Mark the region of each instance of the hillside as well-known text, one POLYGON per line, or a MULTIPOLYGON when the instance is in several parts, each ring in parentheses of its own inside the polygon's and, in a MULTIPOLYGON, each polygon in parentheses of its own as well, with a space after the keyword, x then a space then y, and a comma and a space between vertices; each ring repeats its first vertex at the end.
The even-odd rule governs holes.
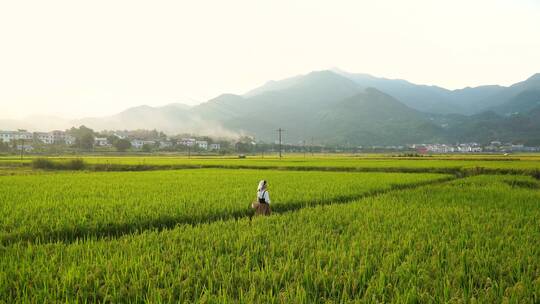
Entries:
POLYGON ((277 81, 271 81, 242 95, 223 94, 197 106, 189 107, 178 103, 161 107, 140 106, 132 108, 112 116, 78 120, 73 124, 84 124, 97 129, 159 129, 169 133, 194 133, 225 136, 252 135, 258 139, 270 142, 276 140, 276 128, 286 129, 285 138, 288 143, 295 143, 315 137, 318 142, 332 144, 346 143, 361 145, 399 144, 429 142, 452 142, 501 140, 531 142, 540 141, 536 114, 540 99, 540 74, 509 87, 487 86, 450 90, 434 86, 417 85, 403 80, 379 78, 366 74, 352 74, 341 71, 317 71, 308 74, 277 81))
POLYGON ((526 114, 535 108, 540 106, 540 87, 537 89, 531 89, 523 91, 518 94, 502 104, 493 108, 493 111, 503 115, 518 114, 526 114))
MULTIPOLYGON (((241 104, 234 115, 218 120, 225 128, 255 134, 258 138, 270 141, 275 138, 275 130, 279 127, 287 129, 288 139, 296 141, 304 139, 311 126, 315 124, 316 114, 321 110, 343 99, 354 95, 362 91, 360 87, 350 80, 328 71, 309 73, 294 83, 281 90, 262 90, 257 94, 246 95, 245 97, 237 97, 236 105, 241 104)), ((222 112, 232 108, 231 104, 210 101, 213 103, 212 112, 208 110, 208 103, 195 107, 193 112, 203 118, 211 118, 211 113, 215 113, 218 109, 222 112)))
POLYGON ((438 127, 430 123, 426 116, 422 113, 408 107, 394 98, 375 89, 369 88, 363 92, 339 102, 333 106, 321 111, 316 119, 318 128, 312 128, 312 136, 321 134, 333 143, 362 143, 368 145, 375 144, 382 144, 391 145, 422 141, 438 135, 439 131, 438 127))
POLYGON ((337 73, 354 81, 360 85, 367 87, 374 87, 393 96, 408 106, 419 111, 428 113, 445 114, 455 113, 462 114, 471 114, 479 112, 486 109, 488 105, 483 107, 478 105, 476 101, 488 99, 491 96, 504 90, 504 87, 494 85, 490 86, 471 87, 455 90, 450 90, 436 86, 422 85, 412 83, 405 80, 381 78, 366 74, 345 72, 340 70, 336 70, 337 73))

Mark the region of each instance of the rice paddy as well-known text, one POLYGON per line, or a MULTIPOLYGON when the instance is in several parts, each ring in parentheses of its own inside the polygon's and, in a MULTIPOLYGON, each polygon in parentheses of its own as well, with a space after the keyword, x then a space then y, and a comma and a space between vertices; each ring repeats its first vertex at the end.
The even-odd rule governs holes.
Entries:
MULTIPOLYGON (((331 166, 352 166, 364 161, 373 164, 378 160, 338 159, 307 160, 302 165, 313 167, 310 171, 287 170, 287 165, 301 160, 266 160, 264 166, 279 168, 251 169, 215 168, 135 172, 47 171, 0 175, 0 302, 13 303, 19 302, 202 303, 339 303, 359 302, 440 303, 480 302, 537 303, 540 298, 540 181, 528 175, 479 175, 467 176, 435 173, 329 172, 315 169, 331 166), (249 205, 254 200, 256 184, 261 179, 269 180, 273 214, 268 217, 253 217, 249 205)), ((414 162, 463 162, 475 167, 481 160, 446 160, 387 160, 395 166, 405 168, 414 162)), ((182 162, 209 162, 226 165, 244 160, 182 160, 182 162)), ((483 160, 500 167, 507 166, 496 160, 483 160)), ((168 160, 163 159, 151 160, 155 165, 168 160)), ((136 165, 137 159, 122 159, 136 165)))

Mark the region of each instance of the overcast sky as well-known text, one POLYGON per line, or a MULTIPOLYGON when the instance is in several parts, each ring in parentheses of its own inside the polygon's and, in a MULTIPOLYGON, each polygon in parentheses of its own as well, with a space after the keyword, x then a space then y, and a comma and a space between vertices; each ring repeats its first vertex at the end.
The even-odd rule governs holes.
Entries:
POLYGON ((251 0, 138 1, 134 0, 0 1, 0 118, 19 118, 35 114, 59 115, 72 118, 112 114, 131 106, 143 104, 162 105, 174 102, 196 104, 225 92, 241 94, 271 79, 275 80, 308 72, 336 67, 351 72, 362 72, 390 78, 402 78, 416 83, 433 84, 453 89, 484 84, 509 84, 523 80, 540 70, 540 1, 528 0, 377 1, 251 0))

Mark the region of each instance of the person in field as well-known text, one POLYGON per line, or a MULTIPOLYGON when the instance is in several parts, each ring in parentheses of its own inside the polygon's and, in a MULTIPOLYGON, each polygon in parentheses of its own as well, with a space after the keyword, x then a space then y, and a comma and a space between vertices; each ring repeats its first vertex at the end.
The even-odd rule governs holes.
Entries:
POLYGON ((267 188, 268 188, 268 184, 266 180, 261 180, 258 185, 257 192, 257 199, 256 201, 252 203, 252 208, 255 209, 255 215, 270 215, 271 211, 270 206, 270 201, 269 194, 267 188))

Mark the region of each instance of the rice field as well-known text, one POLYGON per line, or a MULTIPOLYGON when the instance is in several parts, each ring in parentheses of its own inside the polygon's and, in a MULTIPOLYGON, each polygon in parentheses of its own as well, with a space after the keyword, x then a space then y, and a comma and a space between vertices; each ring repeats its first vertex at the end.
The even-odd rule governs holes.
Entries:
MULTIPOLYGON (((448 155, 411 158, 395 157, 388 155, 360 155, 352 157, 331 155, 324 157, 319 156, 311 157, 293 156, 282 159, 267 156, 263 159, 259 156, 250 156, 245 159, 232 158, 202 157, 189 158, 181 156, 152 156, 142 157, 120 156, 116 157, 106 156, 85 156, 81 158, 88 164, 102 170, 113 169, 128 170, 138 167, 148 167, 148 169, 160 169, 192 167, 227 168, 268 168, 329 169, 382 169, 398 171, 412 170, 461 169, 479 168, 521 171, 540 170, 540 156, 536 155, 518 154, 508 156, 498 155, 448 155)), ((21 160, 15 157, 0 157, 0 166, 30 166, 32 158, 21 160)), ((75 157, 51 157, 50 159, 61 162, 72 159, 75 157)))
MULTIPOLYGON (((232 169, 216 168, 134 172, 42 171, 0 175, 0 303, 90 302, 95 303, 397 303, 539 303, 540 296, 540 180, 525 175, 481 175, 466 177, 445 174, 419 173, 292 171, 281 160, 278 167, 282 170, 232 169), (261 178, 269 181, 273 212, 269 217, 249 217, 257 183, 261 178)), ((357 159, 306 160, 314 168, 332 163, 357 164, 357 159)), ((226 164, 245 160, 184 160, 226 164)), ((472 165, 481 161, 461 160, 472 165)), ((398 163, 417 160, 388 160, 398 163)), ((172 160, 154 159, 155 163, 172 160)), ((266 160, 277 165, 279 160, 266 160)), ((428 160, 446 162, 454 160, 428 160)))
POLYGON ((347 201, 369 193, 450 177, 440 174, 355 173, 275 171, 198 169, 190 170, 135 172, 71 173, 7 176, 0 176, 0 241, 5 243, 20 240, 42 241, 69 240, 80 237, 107 236, 151 228, 173 227, 178 224, 193 224, 215 220, 248 216, 251 211, 248 207, 255 198, 257 182, 263 178, 269 181, 273 202, 272 207, 277 212, 297 209, 302 207, 347 201))

